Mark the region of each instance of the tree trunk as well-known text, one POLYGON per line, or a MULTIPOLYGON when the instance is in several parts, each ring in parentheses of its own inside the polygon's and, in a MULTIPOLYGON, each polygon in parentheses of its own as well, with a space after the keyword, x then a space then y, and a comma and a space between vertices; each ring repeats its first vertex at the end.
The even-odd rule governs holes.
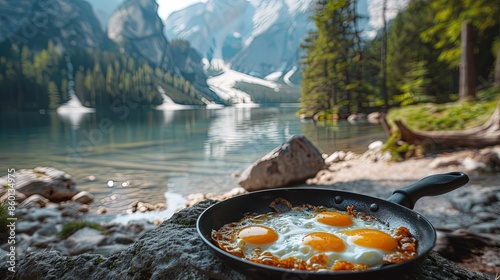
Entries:
POLYGON ((479 148, 496 145, 500 145, 500 102, 499 102, 495 111, 488 121, 482 125, 474 128, 460 131, 424 131, 414 132, 404 125, 402 121, 396 120, 395 122, 401 134, 401 140, 410 144, 431 146, 437 148, 467 147, 474 148, 479 148))
POLYGON ((462 26, 461 39, 461 53, 460 70, 460 74, 459 97, 461 101, 468 100, 474 100, 476 96, 476 78, 474 58, 474 47, 473 28, 472 24, 467 22, 463 22, 462 26))

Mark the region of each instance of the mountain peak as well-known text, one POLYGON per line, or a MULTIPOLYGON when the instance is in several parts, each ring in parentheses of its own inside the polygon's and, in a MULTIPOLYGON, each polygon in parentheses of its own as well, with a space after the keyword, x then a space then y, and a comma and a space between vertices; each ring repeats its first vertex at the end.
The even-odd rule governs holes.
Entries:
POLYGON ((238 71, 259 77, 265 77, 279 72, 283 74, 297 68, 299 57, 297 51, 302 40, 307 31, 314 28, 314 24, 308 17, 308 11, 312 2, 308 0, 277 0, 273 1, 261 0, 210 0, 205 3, 199 3, 172 14, 165 20, 165 31, 167 38, 173 39, 177 38, 189 41, 192 47, 199 51, 206 60, 213 64, 215 61, 219 66, 221 61, 238 71))

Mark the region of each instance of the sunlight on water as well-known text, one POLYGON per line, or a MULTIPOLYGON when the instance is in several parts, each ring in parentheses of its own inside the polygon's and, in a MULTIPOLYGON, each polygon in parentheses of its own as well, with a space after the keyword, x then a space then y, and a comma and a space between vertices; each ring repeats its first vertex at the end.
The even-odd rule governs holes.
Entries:
POLYGON ((301 122, 295 114, 297 107, 272 107, 244 108, 228 107, 221 109, 190 109, 175 111, 152 110, 137 112, 131 111, 99 112, 87 114, 76 124, 71 120, 60 116, 54 112, 38 113, 10 113, 1 115, 0 141, 0 175, 5 175, 7 168, 23 169, 39 166, 51 166, 65 171, 73 176, 79 190, 88 190, 96 196, 95 207, 102 205, 111 213, 121 213, 132 202, 138 200, 151 203, 165 202, 165 193, 179 194, 185 197, 192 193, 221 193, 238 186, 237 178, 233 176, 284 142, 294 134, 303 134, 322 151, 328 153, 339 150, 365 151, 368 144, 376 140, 385 140, 385 135, 379 126, 355 126, 344 123, 334 126, 317 125, 312 122, 301 122))

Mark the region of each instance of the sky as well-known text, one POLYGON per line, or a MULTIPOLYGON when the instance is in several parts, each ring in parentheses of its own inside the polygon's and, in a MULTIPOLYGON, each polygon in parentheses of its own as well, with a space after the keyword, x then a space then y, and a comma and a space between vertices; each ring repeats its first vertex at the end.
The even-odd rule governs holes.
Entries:
POLYGON ((175 11, 177 11, 193 4, 200 2, 205 2, 208 0, 156 0, 159 6, 158 13, 161 19, 165 20, 168 16, 170 14, 175 11))

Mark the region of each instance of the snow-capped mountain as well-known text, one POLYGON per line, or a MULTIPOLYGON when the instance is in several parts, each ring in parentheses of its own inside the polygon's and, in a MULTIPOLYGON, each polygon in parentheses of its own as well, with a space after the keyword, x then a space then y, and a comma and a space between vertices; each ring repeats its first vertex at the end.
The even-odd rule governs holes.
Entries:
POLYGON ((296 76, 299 57, 298 48, 308 30, 314 29, 314 24, 310 18, 309 9, 314 1, 308 0, 210 0, 205 3, 200 3, 190 6, 183 10, 171 14, 165 21, 165 33, 168 39, 183 39, 189 41, 192 47, 201 53, 211 67, 216 69, 228 66, 234 70, 257 77, 273 80, 278 80, 287 75, 288 80, 296 82, 300 79, 296 76))

